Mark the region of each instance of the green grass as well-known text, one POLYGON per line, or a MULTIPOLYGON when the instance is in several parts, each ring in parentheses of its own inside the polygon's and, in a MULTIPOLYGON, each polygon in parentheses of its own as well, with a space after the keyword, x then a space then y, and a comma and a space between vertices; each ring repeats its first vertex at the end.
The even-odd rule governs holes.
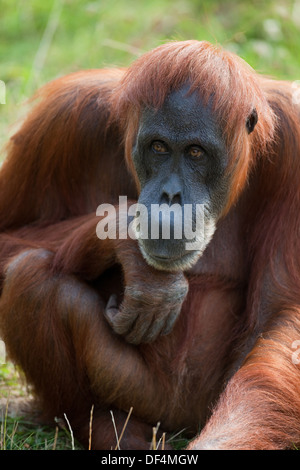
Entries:
POLYGON ((83 448, 72 438, 71 430, 59 421, 53 423, 53 426, 49 426, 37 424, 30 414, 15 414, 16 406, 12 405, 15 412, 11 413, 10 405, 16 403, 21 400, 27 400, 30 396, 24 381, 20 379, 21 375, 12 363, 8 362, 9 363, 0 365, 0 450, 79 450, 83 448))
POLYGON ((0 105, 0 143, 5 142, 9 132, 8 125, 14 122, 22 113, 22 103, 42 84, 58 76, 81 69, 109 66, 126 66, 140 54, 168 40, 203 39, 221 44, 239 54, 257 70, 279 78, 300 79, 299 47, 300 43, 300 2, 292 0, 240 1, 200 0, 154 0, 144 1, 128 0, 94 1, 72 0, 33 0, 26 2, 22 0, 1 0, 0 33, 0 79, 6 83, 7 96, 5 105, 0 105))
MULTIPOLYGON (((5 142, 12 131, 11 126, 23 113, 23 103, 39 86, 56 77, 82 69, 112 66, 127 66, 140 54, 168 40, 199 39, 218 43, 240 55, 256 70, 277 78, 300 80, 300 0, 233 1, 209 0, 107 0, 54 0, 50 1, 38 0, 1 0, 0 31, 0 79, 6 83, 6 104, 0 104, 0 146, 5 142)), ((0 449, 21 448, 52 448, 56 429, 37 428, 24 421, 6 417, 1 426, 0 449)), ((0 371, 0 396, 25 394, 26 390, 20 386, 11 366, 1 366, 0 371)), ((70 436, 60 429, 56 448, 70 448, 70 436)))
POLYGON ((13 418, 5 417, 3 421, 1 429, 0 450, 81 450, 81 447, 77 444, 73 446, 71 437, 67 430, 59 429, 59 427, 53 428, 37 425, 20 417, 13 418))
POLYGON ((80 445, 72 440, 71 432, 60 423, 53 423, 53 427, 36 424, 33 419, 30 419, 30 415, 26 416, 17 414, 12 416, 9 410, 10 404, 23 399, 28 399, 29 395, 25 385, 20 379, 20 375, 16 368, 10 363, 0 365, 0 450, 76 450, 81 449, 80 445))

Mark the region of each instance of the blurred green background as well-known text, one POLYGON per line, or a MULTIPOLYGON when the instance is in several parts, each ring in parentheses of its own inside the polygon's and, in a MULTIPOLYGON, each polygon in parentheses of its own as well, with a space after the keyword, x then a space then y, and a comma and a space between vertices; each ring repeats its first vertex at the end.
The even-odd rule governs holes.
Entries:
MULTIPOLYGON (((237 53, 259 72, 281 79, 300 80, 300 0, 231 1, 209 0, 98 0, 91 1, 77 0, 0 0, 0 78, 6 85, 6 104, 0 104, 0 145, 4 144, 13 130, 12 124, 21 117, 26 110, 24 103, 40 85, 58 76, 82 69, 112 66, 126 66, 142 53, 169 40, 184 40, 188 39, 209 40, 237 53)), ((52 430, 46 436, 43 429, 36 429, 7 418, 0 428, 0 449, 13 448, 53 448, 54 434, 52 430)), ((18 380, 11 366, 3 364, 0 368, 0 397, 24 395, 27 391, 17 386, 18 380)), ((70 444, 60 439, 62 449, 70 444)))
POLYGON ((0 0, 0 79, 6 83, 6 104, 0 104, 0 144, 7 140, 8 124, 12 123, 21 115, 22 103, 42 84, 58 76, 81 69, 111 66, 126 66, 140 54, 168 40, 203 39, 218 43, 242 56, 256 70, 279 78, 300 79, 300 0, 233 1, 207 0, 97 0, 93 1, 73 0, 0 0))

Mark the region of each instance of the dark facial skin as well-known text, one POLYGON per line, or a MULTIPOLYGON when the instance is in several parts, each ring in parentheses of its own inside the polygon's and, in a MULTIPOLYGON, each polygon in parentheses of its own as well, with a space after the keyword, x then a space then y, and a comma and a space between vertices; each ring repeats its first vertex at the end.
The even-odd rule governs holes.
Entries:
POLYGON ((141 186, 139 202, 147 207, 149 216, 148 239, 139 239, 141 251, 149 264, 161 270, 173 271, 186 269, 192 266, 203 252, 210 240, 215 230, 215 225, 226 203, 229 190, 229 182, 225 172, 228 161, 227 151, 222 133, 209 106, 204 106, 196 93, 187 94, 190 87, 186 86, 178 91, 172 92, 158 111, 153 109, 145 109, 141 118, 137 137, 132 154, 135 167, 141 186), (172 223, 169 239, 163 239, 161 232, 158 239, 151 239, 151 204, 164 204, 168 205, 179 204, 184 209, 184 204, 191 204, 193 217, 192 226, 194 231, 196 224, 196 204, 204 205, 205 238, 198 242, 196 249, 187 249, 186 240, 182 226, 182 239, 175 239, 172 223))

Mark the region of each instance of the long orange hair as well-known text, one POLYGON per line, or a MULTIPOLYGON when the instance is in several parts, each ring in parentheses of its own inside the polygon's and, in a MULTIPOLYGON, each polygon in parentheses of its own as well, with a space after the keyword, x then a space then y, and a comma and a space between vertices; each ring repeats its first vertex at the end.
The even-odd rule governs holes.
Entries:
POLYGON ((254 160, 255 156, 262 152, 273 136, 275 123, 274 115, 260 86, 260 79, 250 66, 237 56, 221 48, 204 41, 188 41, 167 43, 145 54, 134 62, 121 80, 112 97, 113 103, 113 114, 123 126, 125 138, 126 157, 130 170, 134 173, 131 157, 131 150, 137 131, 139 118, 143 107, 149 107, 160 108, 169 93, 189 82, 191 92, 196 91, 201 99, 206 105, 209 101, 225 135, 231 160, 230 170, 233 170, 231 195, 227 205, 228 209, 238 196, 245 183, 249 170, 249 166, 254 160), (248 138, 245 123, 254 108, 258 115, 258 123, 252 135, 248 138))

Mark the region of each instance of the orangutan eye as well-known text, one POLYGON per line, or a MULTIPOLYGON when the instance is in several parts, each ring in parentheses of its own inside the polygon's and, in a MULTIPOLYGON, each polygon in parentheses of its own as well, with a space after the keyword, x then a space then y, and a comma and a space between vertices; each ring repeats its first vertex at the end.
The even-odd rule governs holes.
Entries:
POLYGON ((194 158, 198 158, 202 156, 204 152, 203 151, 199 146, 191 146, 188 151, 188 155, 194 158))
POLYGON ((152 150, 156 153, 160 154, 164 154, 168 153, 168 149, 166 145, 163 142, 159 141, 154 141, 151 146, 152 150))

